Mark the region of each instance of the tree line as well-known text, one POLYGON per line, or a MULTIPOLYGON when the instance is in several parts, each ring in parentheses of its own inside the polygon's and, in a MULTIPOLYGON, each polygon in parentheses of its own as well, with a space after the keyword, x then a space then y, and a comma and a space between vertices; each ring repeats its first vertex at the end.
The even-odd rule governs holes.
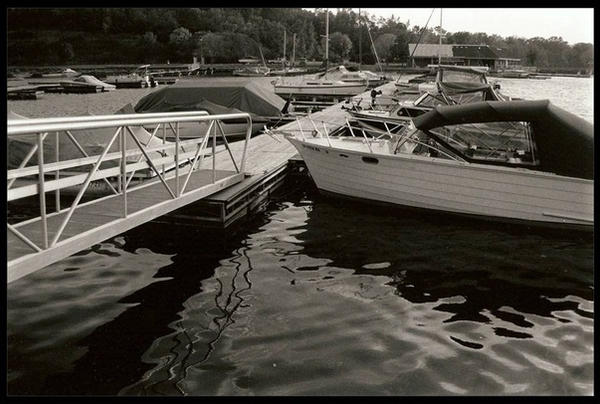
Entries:
MULTIPOLYGON (((325 9, 305 10, 298 8, 82 8, 75 9, 57 8, 24 9, 7 9, 8 65, 86 63, 143 63, 190 62, 192 56, 203 57, 207 63, 232 63, 243 57, 264 55, 266 59, 282 58, 283 53, 284 30, 286 34, 287 60, 291 58, 293 36, 295 32, 295 59, 323 60, 325 52, 325 9)), ((520 58, 523 65, 542 67, 585 68, 593 65, 593 45, 588 43, 569 44, 560 37, 542 38, 502 37, 495 34, 445 31, 437 27, 423 27, 402 22, 401 15, 384 18, 364 13, 358 14, 354 9, 337 9, 335 13, 329 9, 329 58, 330 62, 359 61, 368 64, 376 63, 371 46, 371 38, 379 57, 384 63, 407 63, 409 56, 408 43, 438 43, 440 32, 444 37, 443 44, 483 44, 504 50, 505 56, 520 58)))

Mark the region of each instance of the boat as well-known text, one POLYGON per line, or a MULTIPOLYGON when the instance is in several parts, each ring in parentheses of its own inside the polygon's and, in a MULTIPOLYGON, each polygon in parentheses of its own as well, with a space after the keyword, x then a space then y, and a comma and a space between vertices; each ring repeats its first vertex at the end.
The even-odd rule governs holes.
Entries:
MULTIPOLYGON (((59 72, 51 73, 46 73, 44 74, 34 75, 43 78, 66 78, 75 77, 82 74, 70 68, 65 68, 65 69, 59 72)), ((32 77, 34 76, 33 74, 32 77)))
POLYGON ((76 93, 85 92, 106 92, 115 90, 116 86, 101 81, 95 77, 90 75, 82 75, 72 80, 66 81, 61 81, 60 84, 65 92, 78 92, 76 93))
POLYGON ((342 75, 349 72, 342 66, 331 69, 328 68, 329 18, 327 10, 326 14, 325 65, 326 65, 325 72, 310 76, 301 76, 293 80, 280 78, 274 82, 274 92, 278 95, 288 98, 295 96, 322 97, 344 97, 356 95, 365 91, 368 85, 368 80, 360 76, 359 80, 346 82, 341 80, 342 75), (332 79, 328 76, 335 72, 341 73, 332 79))
POLYGON ((128 74, 114 75, 110 75, 106 77, 105 82, 116 86, 116 88, 143 88, 150 87, 151 83, 150 76, 148 72, 149 64, 147 65, 143 65, 139 67, 134 71, 128 74))
POLYGON ((434 65, 436 81, 429 91, 420 92, 418 98, 400 101, 390 107, 385 108, 369 106, 363 107, 359 104, 354 103, 348 111, 357 122, 371 134, 375 131, 389 131, 393 133, 408 125, 409 121, 441 105, 452 105, 463 104, 481 101, 505 101, 511 99, 499 93, 493 84, 488 83, 484 69, 463 66, 443 65, 434 65))
POLYGON ((514 69, 512 70, 505 70, 498 73, 498 76, 504 78, 529 78, 530 73, 527 71, 518 69, 514 69))
POLYGON ((416 118, 399 134, 376 139, 320 133, 293 132, 284 134, 300 153, 317 187, 322 192, 362 200, 503 221, 591 230, 594 223, 594 154, 593 125, 579 117, 551 104, 548 100, 530 101, 484 101, 462 105, 440 106, 416 118))
MULTIPOLYGON (((287 102, 271 92, 267 85, 255 79, 223 77, 209 80, 190 80, 180 81, 168 87, 164 87, 141 98, 134 108, 136 113, 167 112, 202 110, 214 114, 236 113, 241 111, 250 113, 252 118, 252 133, 257 133, 266 125, 273 121, 281 118, 287 102)), ((246 134, 246 121, 243 119, 238 122, 230 120, 223 124, 227 140, 235 140, 244 138, 246 134)), ((206 123, 180 123, 180 138, 198 137, 205 133, 206 123)), ((174 134, 169 130, 167 136, 172 139, 174 134)))
POLYGON ((234 70, 232 74, 235 76, 246 77, 263 77, 268 75, 271 70, 267 67, 261 66, 245 66, 234 70))
POLYGON ((248 77, 263 77, 269 75, 270 71, 265 62, 264 57, 262 53, 261 46, 259 49, 262 61, 262 65, 247 65, 241 68, 236 69, 231 73, 235 76, 248 77))

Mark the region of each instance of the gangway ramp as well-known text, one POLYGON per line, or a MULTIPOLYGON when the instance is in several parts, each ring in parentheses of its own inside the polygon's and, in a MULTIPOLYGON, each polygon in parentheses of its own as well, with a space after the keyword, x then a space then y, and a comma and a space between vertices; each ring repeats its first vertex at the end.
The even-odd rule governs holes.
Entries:
POLYGON ((179 112, 173 113, 116 115, 7 121, 7 135, 12 139, 36 138, 18 168, 7 171, 7 200, 11 202, 28 197, 39 197, 40 216, 23 222, 7 224, 7 281, 11 282, 99 242, 240 182, 244 179, 248 140, 251 132, 251 117, 246 113, 209 116, 200 112, 179 112), (79 143, 82 131, 109 128, 109 140, 100 152, 91 156, 79 143), (242 118, 247 120, 246 140, 236 145, 237 153, 233 153, 226 139, 221 122, 242 118), (91 181, 109 181, 113 194, 81 204, 82 198, 91 181), (205 128, 198 138, 179 141, 179 122, 197 122, 205 128), (60 136, 67 136, 81 152, 81 158, 59 159, 60 136), (79 186, 79 191, 70 207, 60 208, 60 190, 74 186, 79 186), (53 140, 57 158, 50 162, 45 161, 44 147, 48 148, 53 140), (48 192, 54 192, 56 204, 51 214, 45 197, 48 192), (133 175, 141 173, 150 178, 135 186, 131 184, 133 175), (227 168, 218 168, 216 162, 230 159, 227 168), (167 131, 172 131, 176 142, 165 141, 167 131), (223 140, 223 146, 216 148, 217 137, 223 140), (38 158, 34 165, 28 165, 34 155, 38 158), (162 142, 155 142, 162 129, 162 142), (153 127, 151 134, 141 127, 153 127), (167 172, 169 164, 174 168, 167 172))

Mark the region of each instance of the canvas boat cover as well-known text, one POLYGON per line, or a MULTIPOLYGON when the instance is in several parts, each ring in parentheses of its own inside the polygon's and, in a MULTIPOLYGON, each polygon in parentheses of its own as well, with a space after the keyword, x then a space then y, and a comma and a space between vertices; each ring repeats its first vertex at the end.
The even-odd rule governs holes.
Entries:
POLYGON ((217 78, 208 80, 182 80, 170 86, 156 91, 142 98, 135 107, 137 113, 151 112, 184 111, 198 103, 211 102, 210 108, 215 108, 214 104, 221 106, 255 114, 261 116, 279 116, 286 103, 284 99, 275 94, 269 81, 240 78, 217 78))
POLYGON ((441 126, 475 123, 517 121, 530 123, 540 162, 540 170, 566 176, 589 179, 593 179, 594 165, 594 150, 593 125, 587 121, 550 103, 550 100, 519 101, 486 101, 450 106, 438 106, 413 120, 414 125, 419 129, 427 131, 441 126))
MULTIPOLYGON (((105 128, 78 130, 71 131, 72 135, 90 156, 99 155, 110 140, 116 128, 105 128)), ((8 136, 7 141, 7 163, 8 169, 13 169, 18 167, 34 145, 37 144, 37 134, 27 135, 8 136)), ((82 154, 68 137, 61 134, 59 138, 59 157, 60 161, 82 158, 82 154)), ((141 127, 130 127, 141 143, 150 147, 162 145, 162 139, 156 136, 152 137, 150 133, 141 127)), ((56 162, 55 152, 56 148, 55 137, 52 135, 44 140, 44 162, 56 162)), ((114 114, 125 114, 134 113, 132 105, 128 104, 114 114)), ((29 119, 11 111, 7 111, 7 120, 20 119, 29 119)), ((134 141, 130 136, 126 136, 126 149, 138 149, 134 141)), ((118 160, 103 162, 100 168, 106 168, 119 164, 118 160)), ((114 152, 120 151, 119 139, 116 139, 109 151, 114 152)), ((27 165, 37 165, 37 154, 34 154, 27 165)), ((138 156, 131 156, 127 161, 137 161, 138 156)), ((150 156, 159 157, 158 152, 150 152, 150 156)), ((153 175, 147 170, 143 170, 142 175, 153 175)))
MULTIPOLYGON (((186 103, 172 104, 174 103, 169 102, 170 97, 168 95, 163 99, 156 98, 155 101, 160 101, 153 104, 149 102, 144 105, 143 110, 138 110, 137 113, 173 112, 190 111, 207 111, 210 115, 225 114, 240 113, 245 112, 235 108, 229 108, 212 102, 202 97, 198 97, 186 103)), ((253 123, 269 122, 267 118, 257 115, 253 113, 249 113, 253 123)), ((240 119, 228 120, 227 123, 245 123, 246 119, 240 119)))

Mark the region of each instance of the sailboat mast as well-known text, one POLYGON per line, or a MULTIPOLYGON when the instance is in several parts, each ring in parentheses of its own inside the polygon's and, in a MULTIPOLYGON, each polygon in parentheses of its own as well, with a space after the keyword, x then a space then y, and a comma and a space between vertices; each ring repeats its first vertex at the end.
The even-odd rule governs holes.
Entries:
POLYGON ((283 50, 283 60, 282 62, 285 68, 286 54, 286 31, 284 28, 284 33, 283 50))
POLYGON ((362 30, 361 15, 361 11, 359 7, 358 17, 359 25, 359 71, 361 70, 362 58, 362 30))
POLYGON ((438 64, 442 65, 441 64, 442 38, 442 8, 440 8, 440 22, 439 39, 439 43, 438 60, 438 64))
POLYGON ((329 33, 329 24, 328 9, 326 9, 326 37, 325 35, 326 40, 325 57, 326 67, 326 71, 327 73, 329 63, 328 56, 329 33))
POLYGON ((294 33, 293 36, 293 48, 292 59, 291 63, 293 67, 295 64, 295 47, 296 37, 296 33, 294 33))

